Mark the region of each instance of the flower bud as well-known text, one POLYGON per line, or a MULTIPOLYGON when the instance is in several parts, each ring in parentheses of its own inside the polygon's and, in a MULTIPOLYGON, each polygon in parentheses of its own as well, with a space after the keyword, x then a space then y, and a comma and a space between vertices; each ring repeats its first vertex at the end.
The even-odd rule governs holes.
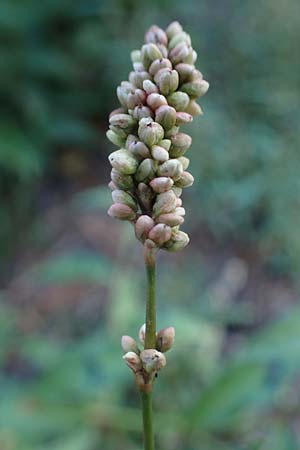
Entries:
POLYGON ((133 118, 139 121, 140 119, 148 117, 153 117, 153 113, 151 109, 149 107, 142 105, 135 107, 132 113, 133 118))
POLYGON ((150 211, 152 206, 153 196, 154 196, 152 191, 150 187, 146 184, 141 182, 141 183, 138 184, 138 194, 140 203, 141 203, 145 210, 150 211))
POLYGON ((157 333, 156 342, 156 347, 159 351, 164 353, 171 349, 174 344, 175 335, 175 331, 174 327, 168 327, 161 330, 157 333))
POLYGON ((149 79, 150 76, 148 72, 144 71, 131 71, 129 75, 129 79, 133 86, 134 86, 137 88, 142 89, 144 80, 149 79))
POLYGON ((117 189, 117 188, 116 184, 112 181, 111 180, 108 184, 108 186, 112 191, 116 189, 117 189))
POLYGON ((128 220, 130 221, 135 219, 136 215, 134 211, 128 206, 124 204, 119 203, 115 203, 108 209, 108 214, 110 217, 122 220, 128 220))
POLYGON ((142 363, 143 367, 147 373, 152 374, 150 373, 154 373, 158 371, 166 365, 166 359, 163 353, 160 352, 155 349, 146 349, 141 352, 140 356, 142 363))
POLYGON ((168 39, 166 34, 164 30, 155 25, 154 25, 149 28, 145 35, 145 42, 148 43, 152 43, 156 44, 158 43, 162 44, 166 46, 168 43, 168 39))
POLYGON ((193 69, 193 70, 189 77, 188 81, 192 82, 198 80, 203 80, 203 75, 199 70, 195 69, 193 69))
POLYGON ((133 50, 131 53, 131 59, 132 63, 141 62, 141 51, 139 50, 133 50))
POLYGON ((133 119, 131 115, 127 114, 116 114, 112 116, 111 116, 109 120, 110 125, 117 127, 129 133, 136 124, 136 121, 133 119))
POLYGON ((134 352, 130 351, 123 356, 123 358, 128 366, 130 368, 135 372, 141 369, 142 367, 142 363, 139 356, 134 352))
POLYGON ((197 54, 190 46, 189 50, 188 55, 183 58, 182 61, 184 63, 190 64, 192 65, 196 62, 197 58, 197 54))
POLYGON ((157 221, 158 223, 162 223, 170 226, 171 227, 177 226, 182 224, 184 221, 184 220, 182 216, 177 214, 174 212, 175 213, 170 213, 160 214, 162 215, 158 216, 157 221))
POLYGON ((112 198, 115 204, 116 203, 120 203, 128 206, 135 211, 137 211, 137 204, 134 198, 128 193, 123 190, 117 189, 115 189, 112 193, 112 198))
POLYGON ((184 171, 181 176, 177 181, 176 179, 176 186, 183 188, 191 186, 194 182, 194 177, 189 173, 190 172, 184 171))
POLYGON ((153 93, 147 96, 147 103, 154 112, 155 110, 163 105, 167 105, 168 104, 167 99, 162 95, 157 93, 153 93))
POLYGON ((163 245, 166 242, 171 238, 172 231, 170 227, 170 226, 167 225, 162 223, 159 223, 152 228, 149 233, 149 238, 159 246, 163 245))
POLYGON ((158 146, 159 145, 154 145, 153 147, 152 145, 151 152, 152 156, 156 161, 160 162, 164 162, 168 160, 169 158, 169 154, 167 150, 162 147, 158 146))
POLYGON ((170 150, 170 156, 174 158, 181 156, 188 150, 191 145, 192 141, 192 138, 188 135, 184 133, 178 133, 170 139, 172 144, 170 150))
POLYGON ((176 158, 181 162, 184 172, 189 166, 190 160, 186 157, 184 156, 180 156, 182 157, 176 158))
POLYGON ((150 181, 150 185, 153 190, 157 193, 161 193, 166 192, 170 190, 174 183, 174 181, 169 177, 157 177, 150 181))
MULTIPOLYGON (((141 140, 147 145, 151 147, 152 146, 159 143, 163 138, 164 136, 164 130, 161 125, 155 122, 153 122, 153 120, 149 118, 143 118, 145 119, 141 119, 139 123, 138 134, 141 140)), ((151 94, 150 96, 153 95, 157 95, 155 94, 151 94)))
POLYGON ((159 176, 170 177, 174 179, 172 180, 177 180, 181 175, 183 171, 183 169, 181 163, 176 159, 169 159, 169 160, 162 164, 158 167, 157 173, 159 176))
POLYGON ((129 175, 125 175, 113 168, 111 172, 111 178, 112 180, 118 188, 124 190, 129 191, 127 190, 132 190, 134 186, 132 177, 129 175))
POLYGON ((181 216, 185 216, 186 212, 184 208, 180 206, 178 207, 176 207, 175 212, 176 214, 181 216))
POLYGON ((179 43, 185 43, 189 48, 191 45, 191 39, 189 35, 185 32, 181 32, 172 37, 172 38, 169 42, 168 46, 169 50, 171 50, 176 47, 179 43))
POLYGON ((124 145, 124 138, 121 137, 116 133, 112 130, 110 128, 106 133, 107 138, 115 145, 121 147, 124 145))
POLYGON ((129 131, 124 130, 117 126, 111 125, 110 124, 109 129, 112 131, 116 134, 123 140, 125 140, 127 137, 129 133, 129 131))
POLYGON ((144 80, 143 83, 143 88, 147 95, 154 93, 158 93, 159 91, 157 86, 150 80, 144 80))
POLYGON ((139 350, 136 341, 131 337, 127 335, 123 335, 121 339, 121 344, 122 348, 125 353, 132 352, 136 353, 137 355, 139 352, 139 350))
POLYGON ((119 100, 122 105, 123 106, 127 108, 127 97, 128 93, 134 89, 133 85, 129 82, 126 81, 126 82, 123 81, 120 86, 117 87, 117 96, 119 100))
POLYGON ((168 139, 164 139, 160 141, 159 144, 162 147, 168 151, 169 151, 169 150, 171 146, 171 141, 168 139))
POLYGON ((162 68, 164 69, 161 69, 155 74, 154 79, 161 93, 165 95, 168 95, 173 92, 178 88, 179 80, 178 74, 176 70, 172 70, 167 68, 162 68))
POLYGON ((112 111, 109 116, 109 120, 113 115, 120 114, 126 114, 127 110, 123 107, 119 107, 121 108, 118 108, 112 111))
POLYGON ((157 59, 162 59, 163 57, 162 53, 161 52, 157 46, 154 43, 144 44, 141 50, 141 59, 143 64, 146 69, 150 66, 151 62, 157 59))
POLYGON ((177 111, 185 111, 188 105, 190 100, 188 94, 184 92, 179 91, 175 91, 177 92, 174 92, 168 96, 168 101, 169 105, 174 107, 177 111))
POLYGON ((137 160, 129 153, 129 151, 123 148, 123 149, 118 150, 110 154, 108 158, 113 168, 114 168, 123 174, 128 175, 134 174, 137 170, 138 164, 137 160))
POLYGON ((201 115, 203 115, 203 112, 200 106, 193 100, 191 100, 188 105, 186 109, 186 112, 194 116, 201 115))
POLYGON ((160 70, 164 68, 172 69, 172 64, 169 59, 165 58, 161 59, 158 59, 152 62, 152 63, 149 68, 149 73, 153 76, 160 70))
POLYGON ((177 198, 176 201, 176 210, 177 208, 177 207, 181 207, 182 205, 182 199, 181 198, 177 198))
POLYGON ((182 194, 182 188, 176 187, 178 186, 173 186, 172 189, 175 194, 177 198, 178 199, 182 194))
POLYGON ((185 112, 177 112, 176 115, 176 125, 186 124, 191 122, 193 121, 193 117, 192 115, 185 112))
POLYGON ((176 119, 176 110, 172 107, 168 105, 163 105, 156 109, 155 114, 155 121, 161 125, 166 130, 170 129, 175 125, 176 119))
POLYGON ((182 28, 182 27, 178 21, 174 21, 167 27, 166 32, 167 36, 170 41, 175 35, 179 34, 183 31, 182 28))
POLYGON ((155 224, 153 220, 150 216, 146 215, 141 215, 137 220, 135 224, 135 234, 137 238, 143 242, 146 240, 150 231, 154 226, 155 224))
POLYGON ((172 190, 165 192, 157 195, 156 200, 153 206, 153 212, 156 217, 164 213, 169 213, 174 211, 176 206, 176 196, 172 190))
POLYGON ((147 146, 135 136, 131 135, 129 135, 126 142, 126 145, 129 151, 137 158, 147 158, 150 156, 150 152, 147 146))
POLYGON ((139 72, 145 72, 145 68, 141 62, 137 62, 133 63, 133 65, 134 71, 139 72))
POLYGON ((142 105, 146 100, 146 96, 145 92, 141 89, 135 89, 127 94, 126 104, 127 104, 128 109, 133 109, 136 107, 134 106, 142 105))
POLYGON ((151 159, 150 158, 146 158, 139 165, 135 175, 135 178, 137 182, 147 182, 153 178, 154 178, 155 174, 156 168, 155 162, 151 159))
POLYGON ((179 230, 178 231, 172 232, 172 236, 170 240, 165 244, 163 248, 169 251, 173 252, 182 250, 189 242, 189 238, 187 234, 179 230))
POLYGON ((195 98, 203 96, 207 91, 209 87, 209 83, 206 80, 200 79, 194 81, 183 84, 181 87, 182 92, 186 92, 191 98, 195 98))
POLYGON ((179 76, 180 84, 187 80, 191 77, 194 70, 194 66, 184 63, 179 63, 179 64, 175 66, 175 70, 178 72, 179 76))
POLYGON ((159 49, 161 53, 163 58, 168 58, 168 50, 166 46, 162 44, 157 44, 157 46, 159 49))
POLYGON ((145 341, 146 329, 146 324, 144 323, 141 327, 138 334, 140 342, 144 345, 145 341))
POLYGON ((177 126, 175 126, 171 128, 170 129, 165 131, 165 138, 166 138, 170 139, 171 137, 176 135, 179 131, 179 127, 177 126))
POLYGON ((180 63, 181 62, 186 62, 186 59, 191 51, 185 42, 182 42, 178 44, 169 52, 169 57, 174 66, 180 63))

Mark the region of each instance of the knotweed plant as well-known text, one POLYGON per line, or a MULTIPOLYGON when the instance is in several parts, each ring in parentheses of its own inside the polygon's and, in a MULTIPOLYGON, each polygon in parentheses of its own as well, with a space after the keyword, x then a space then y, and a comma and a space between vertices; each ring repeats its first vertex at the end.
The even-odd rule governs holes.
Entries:
POLYGON ((109 155, 109 160, 112 167, 110 185, 113 203, 108 212, 111 217, 128 221, 133 225, 136 238, 143 244, 147 278, 146 323, 139 330, 140 345, 130 336, 122 336, 123 359, 132 371, 142 399, 145 450, 154 450, 154 439, 152 419, 152 391, 157 372, 166 365, 165 353, 173 346, 175 331, 173 327, 168 327, 156 333, 155 267, 157 253, 160 249, 171 252, 182 250, 189 242, 189 236, 179 228, 184 222, 185 210, 182 205, 181 195, 183 189, 192 185, 194 180, 188 169, 190 161, 185 155, 192 142, 191 136, 180 131, 180 126, 191 122, 194 116, 203 114, 201 108, 195 100, 205 94, 209 86, 208 82, 204 80, 201 72, 195 68, 197 56, 191 45, 191 39, 178 22, 173 22, 164 30, 154 25, 146 32, 145 43, 140 50, 134 50, 131 54, 133 69, 129 75, 129 81, 123 81, 117 89, 117 96, 122 106, 110 114, 107 138, 120 148, 109 155))

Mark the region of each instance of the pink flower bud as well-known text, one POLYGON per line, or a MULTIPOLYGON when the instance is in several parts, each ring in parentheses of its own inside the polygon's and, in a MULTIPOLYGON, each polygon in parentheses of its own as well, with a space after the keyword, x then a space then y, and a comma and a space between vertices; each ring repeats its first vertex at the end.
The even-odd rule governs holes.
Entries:
POLYGON ((131 351, 128 351, 123 357, 123 358, 128 366, 130 368, 135 372, 141 369, 142 367, 142 363, 139 356, 135 353, 131 351))
POLYGON ((158 371, 166 365, 166 359, 164 355, 160 352, 155 349, 146 349, 141 352, 140 356, 142 363, 143 367, 147 373, 152 374, 150 373, 154 373, 158 371))
POLYGON ((157 333, 156 342, 156 349, 163 353, 171 349, 174 343, 175 335, 175 331, 174 327, 168 327, 161 330, 157 333))
POLYGON ((135 234, 137 238, 143 242, 147 239, 150 231, 153 228, 155 224, 153 220, 150 216, 146 215, 141 215, 137 220, 135 224, 135 234))
POLYGON ((170 190, 174 183, 174 181, 169 177, 158 177, 151 180, 150 185, 153 190, 157 193, 161 193, 166 192, 170 190))
POLYGON ((178 21, 174 21, 167 27, 166 32, 167 36, 169 40, 173 38, 176 35, 182 32, 182 27, 178 21))
POLYGON ((168 225, 161 223, 159 223, 152 228, 149 233, 149 238, 159 246, 163 245, 166 242, 171 238, 172 231, 170 227, 168 225))
POLYGON ((185 112, 177 112, 176 115, 176 125, 186 124, 191 122, 193 121, 193 117, 192 115, 185 112))
POLYGON ((155 146, 152 146, 151 151, 152 156, 156 161, 160 162, 164 162, 168 160, 169 159, 169 155, 168 151, 164 149, 164 148, 157 145, 153 145, 155 146))
POLYGON ((172 69, 172 64, 169 59, 165 58, 161 59, 158 59, 152 62, 152 63, 149 68, 149 73, 153 76, 161 69, 165 68, 172 69))
POLYGON ((123 335, 121 339, 121 344, 122 348, 125 353, 132 352, 136 353, 137 355, 139 352, 139 350, 136 341, 131 337, 127 335, 123 335))
POLYGON ((157 195, 156 200, 153 207, 153 212, 156 217, 164 213, 169 213, 174 211, 176 206, 176 196, 172 190, 157 195))
POLYGON ((184 218, 180 215, 179 215, 174 212, 175 213, 171 213, 161 214, 162 215, 158 216, 157 221, 158 223, 162 223, 171 226, 169 227, 174 227, 180 225, 184 222, 184 218))
POLYGON ((172 107, 168 105, 163 105, 156 109, 155 114, 155 121, 162 125, 162 127, 166 130, 170 129, 175 125, 176 119, 176 110, 172 107))
POLYGON ((148 43, 152 43, 156 44, 158 43, 162 44, 166 46, 168 43, 168 38, 164 30, 155 25, 154 25, 149 28, 145 35, 145 42, 148 43))
POLYGON ((128 220, 130 221, 135 219, 136 215, 134 211, 128 206, 124 204, 119 203, 115 203, 110 207, 108 211, 108 215, 111 217, 122 220, 128 220))
POLYGON ((194 177, 189 172, 185 171, 184 171, 181 176, 177 181, 176 179, 176 186, 181 187, 181 188, 190 187, 194 182, 194 177))
POLYGON ((167 99, 162 95, 157 93, 153 93, 147 96, 147 103, 150 108, 154 111, 158 108, 163 105, 167 105, 168 104, 167 99))

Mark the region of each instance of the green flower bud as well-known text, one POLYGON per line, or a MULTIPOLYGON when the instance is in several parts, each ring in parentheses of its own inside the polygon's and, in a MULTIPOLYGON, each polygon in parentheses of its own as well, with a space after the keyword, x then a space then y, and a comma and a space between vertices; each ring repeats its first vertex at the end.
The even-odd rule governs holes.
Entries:
POLYGON ((176 115, 176 125, 186 124, 192 122, 193 120, 193 116, 185 112, 177 112, 176 115))
POLYGON ((205 80, 203 80, 199 79, 191 82, 186 83, 181 86, 181 90, 186 93, 192 98, 196 98, 204 95, 207 91, 209 87, 209 83, 205 80))
POLYGON ((172 190, 157 195, 156 200, 153 207, 153 212, 156 217, 164 213, 169 213, 174 211, 176 206, 176 196, 172 190))
POLYGON ((129 131, 124 130, 117 126, 111 125, 110 124, 109 129, 112 131, 116 134, 122 139, 125 140, 127 137, 129 133, 129 131))
POLYGON ((109 122, 111 126, 117 127, 127 132, 130 132, 136 124, 136 121, 128 114, 114 114, 109 120, 109 122))
POLYGON ((128 193, 122 190, 118 189, 117 189, 112 192, 112 198, 114 202, 115 203, 119 203, 124 204, 128 206, 135 211, 138 209, 137 204, 134 198, 128 193))
POLYGON ((162 147, 168 151, 169 151, 171 145, 171 141, 168 139, 164 139, 160 141, 159 144, 162 147))
POLYGON ((167 27, 166 32, 168 39, 171 40, 175 35, 179 34, 183 31, 182 28, 182 27, 178 21, 174 21, 167 27))
POLYGON ((188 81, 192 82, 197 80, 201 80, 203 79, 203 75, 199 70, 195 69, 193 69, 193 70, 189 77, 188 81))
POLYGON ((191 100, 188 105, 186 109, 186 112, 192 115, 192 116, 203 115, 203 112, 200 106, 193 100, 191 100))
POLYGON ((123 149, 118 150, 110 154, 108 158, 113 168, 114 168, 123 174, 128 175, 134 174, 137 170, 138 164, 137 160, 129 153, 129 151, 123 148, 123 149))
POLYGON ((143 81, 150 78, 150 76, 148 72, 144 71, 131 71, 129 75, 129 79, 133 86, 134 86, 137 88, 142 89, 143 87, 143 81))
POLYGON ((153 113, 151 109, 149 107, 141 105, 142 106, 136 106, 133 111, 132 114, 133 118, 137 120, 148 117, 153 117, 153 113))
POLYGON ((152 207, 153 197, 154 197, 153 192, 149 186, 145 183, 139 183, 138 186, 138 195, 139 201, 142 205, 143 208, 147 211, 151 211, 152 207))
POLYGON ((123 358, 128 366, 130 368, 135 372, 139 371, 142 367, 142 363, 139 356, 134 352, 130 351, 131 352, 127 352, 123 357, 123 358))
POLYGON ((131 59, 132 63, 141 62, 141 51, 139 50, 133 50, 131 53, 131 59))
POLYGON ((176 187, 178 186, 173 186, 172 189, 175 194, 177 198, 178 199, 182 194, 182 188, 176 187))
POLYGON ((176 110, 172 107, 168 105, 163 105, 156 109, 155 114, 155 121, 161 125, 166 130, 167 130, 171 128, 175 125, 176 119, 176 110))
POLYGON ((136 215, 134 211, 128 206, 124 204, 119 203, 115 203, 108 209, 108 214, 110 217, 122 220, 128 220, 130 221, 135 219, 136 215))
POLYGON ((134 89, 133 85, 131 83, 127 82, 122 82, 120 86, 117 87, 117 96, 119 100, 122 105, 123 106, 127 108, 127 97, 128 93, 134 89))
POLYGON ((177 181, 176 179, 176 186, 183 188, 191 186, 194 182, 194 177, 189 173, 190 172, 184 171, 181 176, 177 181))
POLYGON ((174 181, 169 177, 158 177, 151 180, 150 185, 153 190, 157 193, 161 193, 166 192, 170 190, 174 183, 174 181))
POLYGON ((169 95, 167 100, 168 100, 169 105, 173 106, 176 110, 177 111, 185 111, 189 103, 190 99, 187 93, 179 91, 176 91, 169 95))
POLYGON ((183 156, 179 157, 178 159, 181 163, 184 171, 188 169, 187 168, 189 167, 190 160, 187 157, 183 156))
POLYGON ((191 48, 189 48, 189 51, 187 56, 182 59, 182 62, 185 63, 193 65, 196 62, 197 58, 197 53, 191 48))
POLYGON ((125 353, 132 352, 139 354, 139 349, 136 342, 132 337, 125 335, 121 337, 121 344, 122 348, 125 353))
POLYGON ((162 59, 163 57, 162 53, 161 52, 157 46, 154 43, 144 44, 141 50, 141 56, 142 62, 144 66, 147 70, 149 66, 150 66, 151 62, 157 59, 162 59))
POLYGON ((118 188, 124 190, 128 191, 133 189, 134 186, 132 177, 129 175, 125 175, 122 173, 113 168, 111 172, 111 178, 112 180, 118 188))
POLYGON ((184 63, 180 63, 175 66, 175 70, 178 72, 180 84, 182 84, 184 81, 189 80, 192 75, 193 71, 195 70, 193 65, 188 64, 184 63))
POLYGON ((179 128, 178 126, 174 126, 168 130, 165 131, 165 138, 171 139, 174 136, 179 132, 179 128))
POLYGON ((181 43, 185 43, 189 48, 191 45, 191 39, 189 35, 185 32, 183 32, 176 34, 169 42, 168 46, 169 50, 171 50, 181 43))
POLYGON ((156 168, 155 162, 151 159, 150 158, 146 158, 139 165, 135 175, 135 178, 137 182, 147 182, 153 178, 154 178, 155 174, 156 168))
POLYGON ((161 330, 157 333, 156 342, 156 347, 159 351, 164 353, 171 349, 173 347, 174 343, 175 335, 175 331, 174 327, 168 327, 161 330))
POLYGON ((149 238, 154 242, 160 247, 161 246, 171 238, 172 231, 170 227, 168 225, 161 223, 159 223, 152 228, 149 233, 149 238))
POLYGON ((185 60, 189 54, 190 50, 186 43, 182 42, 178 44, 170 51, 169 56, 170 59, 174 66, 180 63, 181 62, 186 62, 185 60))
POLYGON ((149 68, 149 71, 150 75, 154 76, 158 71, 164 68, 172 69, 172 64, 169 59, 165 58, 161 59, 158 59, 152 62, 149 68))
POLYGON ((158 167, 157 174, 159 176, 171 177, 174 181, 175 180, 179 179, 182 174, 183 170, 182 165, 177 159, 169 159, 169 160, 165 162, 158 167))
POLYGON ((157 93, 153 93, 147 96, 147 103, 154 112, 155 110, 163 105, 167 105, 168 104, 167 99, 162 95, 157 93))
POLYGON ((154 93, 158 93, 159 91, 157 86, 150 80, 144 80, 143 83, 143 88, 147 95, 154 93))
POLYGON ((157 222, 160 223, 162 223, 170 226, 171 227, 177 226, 182 224, 184 221, 183 217, 182 216, 175 213, 175 212, 173 213, 168 213, 162 214, 157 218, 157 222))
MULTIPOLYGON (((153 121, 152 119, 148 118, 144 118, 140 120, 139 124, 138 133, 139 137, 146 145, 150 147, 156 144, 157 144, 163 139, 164 135, 164 130, 161 125, 153 121)), ((150 94, 153 95, 157 95, 155 94, 150 94)))
POLYGON ((125 140, 112 130, 110 128, 106 133, 107 138, 115 145, 121 147, 124 145, 125 140))
POLYGON ((170 150, 170 156, 174 158, 174 157, 178 157, 183 155, 189 148, 190 147, 192 142, 192 138, 188 135, 184 133, 178 133, 172 137, 171 138, 171 142, 172 144, 170 150))
POLYGON ((148 43, 152 43, 156 44, 159 43, 164 45, 165 47, 168 43, 168 39, 166 34, 164 30, 155 25, 154 25, 149 28, 145 35, 145 42, 148 43))
POLYGON ((165 244, 163 248, 169 251, 174 252, 182 250, 189 242, 189 238, 187 234, 179 230, 178 231, 172 232, 172 236, 170 240, 165 244))
POLYGON ((168 95, 173 92, 178 88, 179 80, 178 74, 176 70, 173 70, 166 68, 162 69, 161 69, 155 74, 154 79, 161 93, 165 95, 168 95))
POLYGON ((168 160, 169 159, 169 155, 168 151, 164 149, 164 148, 157 145, 153 145, 155 146, 152 146, 151 151, 152 156, 156 161, 160 162, 164 162, 168 160))
POLYGON ((146 372, 150 374, 155 373, 165 366, 166 364, 166 359, 163 353, 160 352, 155 349, 146 349, 141 352, 140 357, 143 367, 146 372))
POLYGON ((143 242, 147 239, 150 231, 154 226, 155 225, 154 221, 150 216, 146 215, 141 215, 137 220, 135 224, 135 234, 137 238, 143 242))
POLYGON ((161 53, 163 58, 168 58, 168 50, 166 46, 162 44, 157 44, 157 46, 161 53))

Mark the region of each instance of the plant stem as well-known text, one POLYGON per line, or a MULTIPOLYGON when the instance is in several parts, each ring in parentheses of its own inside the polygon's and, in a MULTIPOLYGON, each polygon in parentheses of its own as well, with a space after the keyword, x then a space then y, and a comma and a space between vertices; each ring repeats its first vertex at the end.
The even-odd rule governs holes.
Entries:
MULTIPOLYGON (((155 257, 152 261, 146 260, 147 284, 146 322, 145 349, 154 349, 156 345, 156 312, 155 279, 155 257)), ((151 385, 149 391, 141 391, 143 418, 144 442, 144 450, 154 450, 154 435, 153 424, 152 401, 152 387, 151 385)))

